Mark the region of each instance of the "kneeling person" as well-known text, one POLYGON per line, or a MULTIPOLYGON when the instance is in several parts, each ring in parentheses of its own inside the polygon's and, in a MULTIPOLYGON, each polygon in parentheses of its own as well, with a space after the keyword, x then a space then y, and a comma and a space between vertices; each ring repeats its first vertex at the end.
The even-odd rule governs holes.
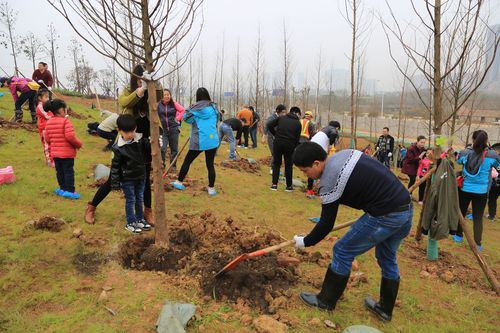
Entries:
POLYGON ((320 294, 301 293, 300 298, 308 305, 329 311, 334 310, 337 302, 346 287, 350 275, 352 263, 356 256, 360 255, 375 247, 376 258, 382 272, 379 303, 369 297, 365 299, 366 307, 384 320, 390 322, 398 291, 400 278, 396 258, 396 254, 401 242, 408 234, 411 228, 413 213, 410 194, 392 172, 377 161, 356 150, 348 149, 338 152, 328 159, 325 151, 318 143, 306 142, 297 147, 294 154, 294 163, 307 176, 314 179, 321 179, 319 192, 322 203, 321 220, 306 237, 295 236, 296 247, 301 248, 315 245, 333 229, 339 205, 343 204, 366 212, 334 246, 332 263, 327 270, 320 294))

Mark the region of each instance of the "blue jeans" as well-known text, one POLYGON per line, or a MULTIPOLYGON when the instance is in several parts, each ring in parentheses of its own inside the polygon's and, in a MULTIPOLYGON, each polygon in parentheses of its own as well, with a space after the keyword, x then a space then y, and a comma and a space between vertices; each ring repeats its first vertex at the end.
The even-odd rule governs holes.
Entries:
POLYGON ((388 152, 379 152, 378 156, 378 160, 387 167, 390 168, 390 157, 388 156, 388 152))
POLYGON ((145 180, 137 180, 135 181, 126 181, 122 182, 122 187, 125 197, 125 204, 126 220, 127 224, 132 224, 144 219, 143 206, 144 196, 145 180))
POLYGON ((333 250, 334 253, 331 268, 335 273, 345 276, 350 274, 352 263, 356 256, 360 255, 375 247, 375 254, 384 278, 395 280, 399 280, 399 272, 396 257, 396 253, 402 241, 409 233, 412 225, 413 209, 410 204, 408 210, 401 212, 390 213, 386 215, 377 217, 371 215, 367 213, 360 217, 347 233, 334 245, 333 250))
POLYGON ((161 153, 163 162, 165 163, 166 154, 167 150, 167 147, 170 146, 170 163, 173 163, 172 162, 178 153, 178 145, 180 132, 179 128, 173 128, 169 130, 164 130, 162 136, 162 140, 163 144, 161 148, 161 153))
POLYGON ((219 142, 222 142, 222 137, 226 136, 228 140, 230 145, 230 149, 229 158, 230 160, 236 159, 235 150, 235 145, 236 143, 232 127, 225 123, 221 123, 219 127, 218 133, 219 135, 219 142))
POLYGON ((251 127, 250 130, 250 135, 252 142, 252 146, 253 148, 257 148, 257 142, 258 142, 257 138, 257 134, 258 130, 257 125, 254 125, 254 127, 251 127))

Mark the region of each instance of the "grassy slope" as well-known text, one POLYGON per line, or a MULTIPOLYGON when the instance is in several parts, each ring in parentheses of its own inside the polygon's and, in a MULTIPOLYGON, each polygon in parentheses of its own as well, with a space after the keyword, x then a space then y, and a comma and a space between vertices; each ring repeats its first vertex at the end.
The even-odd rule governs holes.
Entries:
MULTIPOLYGON (((110 155, 101 151, 104 141, 85 134, 87 120, 73 120, 78 134, 85 144, 75 163, 77 189, 82 195, 82 199, 74 202, 59 198, 51 194, 56 185, 55 172, 44 165, 38 134, 20 130, 0 130, 0 137, 5 143, 0 146, 0 167, 13 165, 18 183, 0 187, 0 245, 0 331, 19 332, 124 332, 152 332, 159 310, 166 299, 200 303, 197 291, 173 287, 163 274, 125 270, 112 260, 102 267, 97 275, 87 276, 77 272, 72 265, 72 258, 75 254, 96 250, 85 246, 71 236, 73 228, 81 227, 85 234, 106 238, 107 245, 97 250, 112 255, 121 242, 131 236, 123 230, 124 213, 122 200, 113 192, 99 207, 97 215, 98 223, 93 226, 85 225, 82 218, 86 203, 93 196, 95 189, 88 188, 93 165, 97 163, 109 163, 110 155), (71 224, 58 233, 26 229, 26 222, 47 215, 62 217, 71 224), (112 316, 96 300, 105 284, 113 287, 106 305, 117 312, 118 316, 112 316)), ((363 295, 378 294, 379 271, 372 251, 359 258, 362 271, 369 275, 369 283, 347 291, 337 310, 331 315, 312 310, 302 305, 297 298, 292 298, 288 313, 297 319, 292 332, 320 332, 328 329, 308 327, 308 321, 313 318, 330 319, 342 327, 355 324, 366 324, 388 332, 488 332, 499 331, 495 321, 500 310, 498 298, 476 290, 436 280, 423 280, 419 278, 421 264, 406 258, 400 258, 402 281, 400 293, 401 307, 396 308, 392 324, 381 324, 363 309, 363 295)), ((275 228, 288 238, 299 232, 307 232, 312 226, 305 217, 319 215, 320 205, 317 200, 307 200, 302 193, 271 192, 268 188, 270 181, 267 168, 263 168, 262 176, 217 168, 217 185, 221 193, 214 199, 202 193, 194 197, 190 192, 171 192, 167 194, 167 212, 171 219, 176 212, 211 209, 220 219, 231 215, 237 223, 275 228)), ((252 331, 239 321, 228 304, 212 302, 203 306, 203 314, 188 331, 197 333, 200 324, 209 332, 252 331)), ((497 241, 500 235, 498 223, 485 222, 484 241, 488 261, 500 272, 500 245, 497 241)), ((457 246, 448 241, 440 242, 440 246, 475 268, 474 259, 464 246, 457 246)), ((315 265, 301 264, 304 278, 322 279, 325 270, 315 265)), ((71 99, 71 106, 75 111, 98 119, 97 112, 88 108, 90 101, 76 103, 78 99, 71 99)), ((194 163, 189 176, 207 180, 204 163, 202 157, 194 163)), ((0 101, 1 116, 10 115, 14 104, 7 93, 0 101)), ((339 223, 358 216, 359 212, 342 207, 338 219, 339 223)), ((268 155, 267 146, 261 147, 256 151, 241 151, 244 156, 261 157, 268 155)), ((315 248, 324 252, 331 252, 331 244, 325 241, 315 248)))

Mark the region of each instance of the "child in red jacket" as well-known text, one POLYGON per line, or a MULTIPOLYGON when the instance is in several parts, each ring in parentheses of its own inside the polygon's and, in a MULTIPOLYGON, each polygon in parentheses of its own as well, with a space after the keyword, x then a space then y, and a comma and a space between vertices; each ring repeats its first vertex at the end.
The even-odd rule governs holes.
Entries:
MULTIPOLYGON (((431 164, 432 152, 432 148, 431 150, 430 148, 425 150, 425 154, 423 158, 419 161, 419 165, 417 171, 417 180, 423 177, 427 173, 430 168, 431 164)), ((425 192, 426 185, 428 181, 425 181, 419 185, 419 189, 418 200, 419 205, 423 205, 423 201, 425 192)))
POLYGON ((45 111, 49 111, 53 113, 54 117, 50 118, 47 122, 45 127, 46 141, 49 145, 50 149, 50 156, 54 161, 57 174, 57 180, 60 187, 55 192, 56 194, 69 199, 80 199, 80 194, 75 192, 74 177, 74 159, 76 156, 76 150, 82 147, 82 142, 76 136, 72 124, 66 115, 66 104, 63 100, 55 99, 47 102, 43 105, 45 111))
POLYGON ((37 124, 38 124, 39 133, 43 148, 45 158, 47 163, 49 167, 55 167, 54 163, 50 155, 49 146, 45 139, 45 129, 48 119, 52 118, 53 116, 52 112, 46 112, 43 107, 43 104, 49 100, 49 91, 45 89, 40 89, 37 94, 38 104, 36 108, 36 115, 38 120, 37 124))

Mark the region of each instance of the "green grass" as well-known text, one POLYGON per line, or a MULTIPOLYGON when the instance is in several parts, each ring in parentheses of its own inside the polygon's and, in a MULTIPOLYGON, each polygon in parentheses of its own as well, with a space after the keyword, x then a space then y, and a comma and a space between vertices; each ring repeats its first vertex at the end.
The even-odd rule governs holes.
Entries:
MULTIPOLYGON (((123 230, 124 204, 117 193, 112 193, 98 208, 96 226, 83 224, 83 214, 87 201, 93 197, 96 190, 87 186, 93 182, 92 169, 96 163, 110 163, 110 154, 102 151, 104 140, 86 134, 86 123, 99 120, 98 112, 89 108, 92 101, 69 98, 69 103, 73 110, 90 118, 85 120, 71 119, 85 147, 78 153, 75 165, 77 190, 83 195, 80 201, 69 201, 51 194, 57 186, 54 170, 45 166, 38 133, 22 130, 0 129, 0 167, 13 165, 17 179, 16 184, 0 186, 0 331, 13 332, 152 332, 161 307, 167 299, 198 304, 198 316, 187 332, 197 332, 200 326, 207 332, 252 332, 251 327, 240 322, 237 310, 230 304, 213 301, 204 304, 197 290, 174 286, 166 276, 155 273, 125 270, 112 259, 120 243, 132 236, 123 230), (77 272, 71 261, 76 253, 98 250, 111 258, 95 276, 87 276, 77 272), (46 215, 64 218, 69 223, 58 233, 32 230, 26 222, 46 215), (75 227, 82 228, 85 235, 106 238, 106 245, 99 248, 83 248, 80 241, 70 236, 75 227), (113 287, 105 304, 118 314, 114 317, 96 300, 105 284, 113 287)), ((483 291, 436 280, 423 280, 418 276, 424 263, 399 256, 402 279, 400 292, 401 306, 396 308, 393 321, 389 324, 381 323, 363 308, 363 297, 368 294, 377 295, 380 275, 372 250, 358 258, 361 268, 369 277, 369 283, 348 290, 334 313, 328 314, 307 308, 294 296, 285 314, 293 319, 292 332, 328 332, 333 330, 322 327, 311 327, 308 323, 312 318, 330 319, 342 328, 358 323, 376 327, 385 332, 498 332, 498 314, 500 310, 498 298, 483 291)), ((263 167, 260 176, 217 167, 218 197, 210 198, 204 192, 194 197, 192 191, 166 193, 168 219, 173 219, 175 213, 210 210, 221 219, 232 216, 236 223, 278 230, 285 237, 308 232, 314 225, 305 219, 320 214, 319 200, 307 200, 301 192, 285 193, 282 186, 278 192, 269 192, 270 178, 267 167, 263 167)), ((500 273, 500 223, 484 220, 484 234, 485 256, 493 269, 500 273)), ((458 261, 477 269, 476 261, 465 245, 458 246, 447 240, 439 243, 440 248, 452 253, 458 261)), ((303 281, 322 278, 325 269, 305 262, 301 267, 303 281)), ((207 180, 203 156, 193 164, 188 177, 207 180)), ((0 98, 0 116, 9 119, 13 109, 12 99, 4 88, 5 97, 0 98)), ((338 224, 361 215, 356 211, 342 206, 338 215, 338 224)), ((268 156, 267 145, 255 150, 240 150, 243 156, 258 158, 268 156)), ((311 250, 331 253, 331 243, 324 241, 311 250)), ((226 157, 228 147, 224 145, 216 161, 226 157)), ((294 289, 295 294, 311 287, 301 284, 294 289)), ((185 140, 189 126, 184 126, 181 141, 185 140)), ((476 279, 485 280, 480 272, 476 279)), ((419 211, 417 206, 415 216, 416 223, 419 211)), ((346 231, 338 231, 338 237, 346 231)))

